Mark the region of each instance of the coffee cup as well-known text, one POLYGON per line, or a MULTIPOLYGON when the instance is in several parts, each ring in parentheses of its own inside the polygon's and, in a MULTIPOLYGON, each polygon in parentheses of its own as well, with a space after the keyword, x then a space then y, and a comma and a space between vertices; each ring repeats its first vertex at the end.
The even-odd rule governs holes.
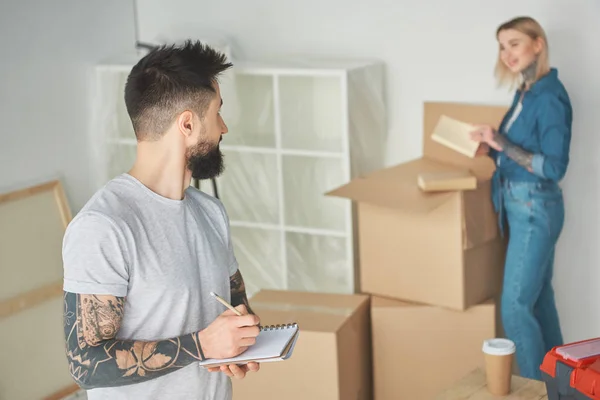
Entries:
POLYGON ((510 393, 511 388, 512 368, 513 360, 516 350, 514 342, 508 339, 495 338, 486 340, 483 342, 483 351, 485 358, 485 363, 487 386, 489 392, 494 395, 499 396, 504 396, 510 393))

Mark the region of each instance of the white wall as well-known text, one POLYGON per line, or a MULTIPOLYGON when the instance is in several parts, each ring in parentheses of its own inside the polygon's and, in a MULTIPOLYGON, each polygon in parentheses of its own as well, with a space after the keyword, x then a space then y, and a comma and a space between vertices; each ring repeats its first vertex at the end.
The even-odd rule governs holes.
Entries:
POLYGON ((13 188, 57 177, 62 178, 74 213, 82 206, 94 190, 88 183, 90 174, 87 131, 89 122, 88 90, 90 66, 115 52, 125 51, 135 45, 133 1, 113 0, 9 0, 0 2, 0 114, 0 188, 13 188))
POLYGON ((517 15, 527 14, 536 17, 545 27, 549 37, 551 58, 572 98, 575 116, 571 167, 564 184, 567 206, 566 226, 559 244, 556 266, 555 285, 566 341, 600 335, 600 268, 599 197, 598 192, 600 164, 597 152, 600 147, 600 75, 596 72, 600 65, 600 48, 596 39, 600 37, 600 2, 595 0, 506 0, 493 2, 477 0, 432 1, 380 0, 308 0, 298 1, 254 0, 201 1, 183 0, 143 0, 138 7, 140 39, 149 41, 164 37, 181 38, 188 35, 205 38, 208 34, 228 37, 234 41, 234 58, 251 59, 279 53, 309 53, 327 55, 376 57, 387 63, 388 100, 390 132, 387 165, 419 156, 421 147, 422 101, 433 100, 507 104, 512 94, 495 89, 492 73, 496 52, 495 29, 500 22, 517 15))

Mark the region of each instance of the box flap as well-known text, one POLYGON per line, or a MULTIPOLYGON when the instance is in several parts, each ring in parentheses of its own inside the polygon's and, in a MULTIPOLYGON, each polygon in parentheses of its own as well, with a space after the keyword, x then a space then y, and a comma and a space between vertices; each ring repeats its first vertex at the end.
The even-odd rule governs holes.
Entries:
POLYGON ((402 164, 376 171, 364 177, 357 178, 345 185, 331 191, 325 194, 332 196, 348 198, 356 201, 369 203, 383 207, 402 209, 421 212, 428 212, 435 209, 447 201, 455 192, 444 192, 440 193, 424 192, 418 187, 418 174, 425 173, 447 171, 457 171, 465 169, 435 161, 428 158, 420 158, 402 164))
POLYGON ((466 167, 474 173, 479 180, 486 180, 491 177, 495 169, 494 164, 490 157, 483 156, 471 158, 461 154, 433 140, 431 136, 440 118, 444 115, 466 123, 475 124, 487 124, 498 127, 504 115, 507 111, 507 107, 501 106, 480 105, 460 103, 442 102, 425 102, 424 106, 423 141, 423 153, 425 157, 449 164, 466 167))
POLYGON ((366 295, 354 295, 334 294, 292 291, 262 290, 253 296, 249 301, 252 308, 260 318, 262 325, 283 324, 295 322, 299 324, 301 330, 320 332, 337 332, 342 325, 370 298, 366 295))

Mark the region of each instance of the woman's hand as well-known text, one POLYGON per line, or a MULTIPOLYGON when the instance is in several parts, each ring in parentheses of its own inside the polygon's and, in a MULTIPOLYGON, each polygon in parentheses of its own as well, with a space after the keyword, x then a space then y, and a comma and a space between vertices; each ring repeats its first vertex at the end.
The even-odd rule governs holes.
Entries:
POLYGON ((491 126, 487 125, 476 125, 474 130, 470 133, 471 139, 477 142, 486 144, 498 151, 503 151, 502 147, 494 140, 496 135, 495 131, 491 126))
POLYGON ((490 148, 488 144, 486 143, 481 142, 475 154, 477 156, 483 156, 488 154, 490 148))

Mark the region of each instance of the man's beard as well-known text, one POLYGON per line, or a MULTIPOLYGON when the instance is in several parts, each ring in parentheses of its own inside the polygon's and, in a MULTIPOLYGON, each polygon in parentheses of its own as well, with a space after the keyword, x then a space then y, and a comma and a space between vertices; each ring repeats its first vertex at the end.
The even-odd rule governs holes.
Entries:
POLYGON ((219 147, 219 142, 215 145, 207 142, 199 142, 197 145, 187 150, 187 167, 191 172, 194 179, 202 180, 214 178, 220 175, 224 169, 223 156, 219 147))

